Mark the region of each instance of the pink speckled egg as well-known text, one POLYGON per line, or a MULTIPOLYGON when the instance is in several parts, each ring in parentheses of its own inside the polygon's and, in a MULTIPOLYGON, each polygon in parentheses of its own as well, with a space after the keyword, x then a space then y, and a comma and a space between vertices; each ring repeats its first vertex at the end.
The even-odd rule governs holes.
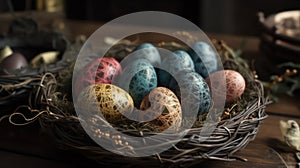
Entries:
POLYGON ((120 64, 116 59, 112 58, 105 57, 103 58, 99 58, 93 61, 87 65, 78 77, 75 82, 75 87, 74 91, 77 96, 85 87, 86 87, 93 84, 102 84, 100 83, 107 84, 111 84, 113 79, 116 75, 121 73, 122 69, 120 64))
POLYGON ((225 75, 226 87, 226 103, 228 103, 232 102, 238 98, 243 94, 245 90, 246 84, 244 77, 238 72, 233 70, 223 70, 212 73, 208 78, 207 76, 206 81, 211 88, 210 79, 210 78, 214 78, 217 79, 217 78, 222 76, 225 75))

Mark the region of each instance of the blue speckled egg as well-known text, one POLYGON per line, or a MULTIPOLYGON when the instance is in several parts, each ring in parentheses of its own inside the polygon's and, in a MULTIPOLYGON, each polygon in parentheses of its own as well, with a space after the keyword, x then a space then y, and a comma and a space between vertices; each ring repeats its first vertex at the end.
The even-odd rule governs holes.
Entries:
POLYGON ((154 68, 148 60, 146 59, 140 58, 142 59, 137 59, 132 62, 125 67, 124 68, 123 73, 119 76, 118 76, 116 81, 116 85, 126 90, 127 90, 126 87, 129 87, 128 90, 129 93, 132 97, 134 101, 135 107, 139 107, 142 100, 153 88, 157 87, 157 76, 154 68))
POLYGON ((144 58, 150 61, 151 64, 155 66, 159 66, 161 63, 161 58, 159 53, 156 47, 149 43, 144 43, 138 46, 137 46, 133 54, 138 58, 144 58))
POLYGON ((185 72, 191 72, 195 71, 194 66, 194 64, 189 54, 186 52, 182 50, 178 50, 174 52, 172 53, 174 54, 166 55, 163 57, 161 66, 163 66, 164 70, 162 69, 158 70, 158 78, 159 84, 160 86, 169 87, 169 84, 172 78, 171 74, 175 75, 180 72, 184 71, 185 72))
POLYGON ((207 78, 206 77, 213 72, 217 71, 218 67, 217 57, 218 55, 217 54, 210 45, 205 42, 201 41, 200 42, 196 42, 192 47, 192 48, 189 52, 194 63, 195 67, 195 71, 200 74, 203 78, 207 78))
POLYGON ((180 98, 183 112, 187 115, 189 115, 189 112, 198 112, 198 114, 202 114, 208 111, 210 107, 211 103, 211 99, 210 90, 208 85, 205 80, 202 76, 195 72, 191 72, 187 73, 185 72, 181 72, 176 75, 176 81, 174 78, 171 83, 171 84, 173 88, 177 88, 175 90, 176 95, 180 98))

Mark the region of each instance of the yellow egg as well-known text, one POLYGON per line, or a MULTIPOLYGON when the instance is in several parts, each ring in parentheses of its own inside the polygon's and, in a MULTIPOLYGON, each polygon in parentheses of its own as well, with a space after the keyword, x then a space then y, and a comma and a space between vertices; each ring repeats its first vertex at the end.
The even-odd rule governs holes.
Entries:
POLYGON ((123 114, 125 113, 129 113, 133 110, 134 106, 133 100, 129 94, 124 90, 114 85, 110 84, 94 84, 85 88, 79 95, 77 101, 77 106, 80 110, 82 112, 86 111, 87 116, 88 115, 98 115, 101 111, 103 115, 108 122, 112 123, 116 123, 121 120, 124 119, 123 114))
POLYGON ((148 117, 152 118, 154 116, 158 116, 158 117, 151 121, 149 123, 159 130, 162 131, 167 130, 165 129, 172 130, 178 130, 178 128, 180 128, 182 120, 182 115, 181 106, 179 101, 175 94, 170 90, 164 87, 157 87, 150 91, 150 92, 143 100, 140 106, 140 110, 144 110, 144 116, 142 116, 146 121, 148 117))

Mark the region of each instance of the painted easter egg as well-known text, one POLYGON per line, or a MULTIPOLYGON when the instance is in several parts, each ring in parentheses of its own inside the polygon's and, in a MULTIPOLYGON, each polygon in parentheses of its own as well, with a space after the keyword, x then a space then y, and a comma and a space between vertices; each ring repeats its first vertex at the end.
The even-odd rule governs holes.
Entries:
POLYGON ((174 89, 176 94, 180 99, 183 112, 184 113, 182 114, 187 113, 188 116, 189 111, 195 112, 195 110, 199 114, 207 113, 211 105, 211 99, 210 90, 207 83, 206 82, 202 76, 195 72, 191 72, 187 73, 186 72, 182 72, 180 73, 176 75, 176 79, 172 80, 171 84, 174 89))
POLYGON ((159 52, 155 46, 149 43, 144 43, 136 47, 134 51, 122 59, 121 63, 122 67, 126 67, 134 61, 134 60, 139 59, 145 59, 149 61, 154 67, 160 66, 161 62, 161 58, 159 52))
POLYGON ((189 54, 186 52, 182 50, 176 50, 178 51, 174 51, 172 54, 168 55, 164 55, 163 59, 162 60, 162 64, 160 65, 164 66, 164 69, 160 69, 156 72, 158 72, 158 80, 159 86, 169 87, 170 82, 172 78, 173 78, 171 74, 175 75, 180 72, 182 71, 189 72, 195 71, 194 66, 194 64, 189 54))
POLYGON ((147 118, 153 118, 155 115, 155 119, 146 124, 150 124, 154 127, 160 131, 163 131, 167 129, 176 131, 180 128, 182 120, 182 115, 181 106, 179 101, 176 95, 170 90, 164 87, 157 87, 150 91, 150 93, 145 97, 141 103, 140 108, 141 110, 145 110, 141 113, 144 115, 140 118, 142 118, 147 121, 147 118))
POLYGON ((113 83, 122 88, 125 90, 127 90, 132 97, 134 101, 135 106, 138 108, 142 100, 149 92, 151 90, 157 87, 157 76, 154 68, 148 60, 146 59, 140 58, 142 59, 138 59, 134 60, 129 64, 125 67, 122 74, 117 76, 114 81, 113 83))
POLYGON ((194 63, 195 67, 195 71, 200 74, 203 78, 206 78, 210 74, 218 69, 217 54, 210 45, 205 42, 201 41, 200 42, 196 42, 192 47, 192 48, 189 52, 194 63))
POLYGON ((100 83, 111 84, 113 79, 116 75, 120 74, 122 70, 121 66, 117 60, 113 58, 103 57, 105 58, 99 58, 89 63, 78 77, 75 82, 75 87, 74 91, 77 96, 79 94, 82 89, 92 84, 98 84, 100 83))
POLYGON ((246 87, 246 83, 244 78, 239 72, 232 70, 223 70, 212 73, 208 78, 206 78, 207 83, 210 85, 210 78, 219 78, 224 75, 225 75, 226 87, 226 103, 231 102, 235 100, 241 96, 244 92, 246 87))
POLYGON ((144 58, 148 60, 151 64, 155 66, 159 66, 161 63, 161 58, 159 53, 156 47, 153 45, 149 43, 144 43, 138 46, 137 46, 134 52, 136 57, 139 58, 144 58))
POLYGON ((8 73, 14 70, 19 69, 21 69, 20 68, 28 66, 28 63, 26 59, 22 54, 18 53, 12 53, 11 55, 7 56, 1 61, 0 66, 0 74, 4 75, 6 74, 10 74, 8 73))
POLYGON ((82 90, 78 97, 77 101, 77 105, 81 112, 85 112, 87 116, 92 115, 97 115, 101 112, 107 121, 111 123, 116 123, 122 120, 127 119, 122 115, 125 113, 129 113, 133 110, 134 106, 133 100, 129 94, 124 90, 114 85, 110 84, 92 84, 82 90))

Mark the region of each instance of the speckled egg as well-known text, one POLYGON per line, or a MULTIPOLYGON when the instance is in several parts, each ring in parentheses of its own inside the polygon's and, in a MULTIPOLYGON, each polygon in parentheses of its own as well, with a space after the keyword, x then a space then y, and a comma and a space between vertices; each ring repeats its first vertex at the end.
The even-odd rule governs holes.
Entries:
POLYGON ((207 83, 210 85, 210 78, 219 78, 217 77, 225 74, 226 86, 226 103, 232 102, 233 101, 240 97, 244 92, 246 87, 246 83, 244 78, 239 72, 232 70, 223 70, 212 73, 208 78, 206 78, 207 83))
POLYGON ((200 42, 196 42, 192 47, 192 48, 189 52, 191 56, 195 66, 195 71, 200 74, 203 78, 206 78, 210 74, 218 69, 217 54, 210 45, 205 42, 201 41, 200 42))
POLYGON ((114 85, 110 84, 92 84, 82 90, 78 97, 77 101, 77 105, 81 113, 86 113, 87 116, 92 115, 97 115, 100 111, 108 122, 113 123, 119 122, 120 120, 127 119, 122 115, 125 113, 129 113, 133 110, 134 106, 133 101, 131 97, 127 92, 120 88, 114 85))
POLYGON ((112 83, 112 79, 117 75, 121 73, 122 69, 121 66, 117 60, 113 58, 103 57, 105 58, 99 58, 89 63, 78 77, 76 80, 75 85, 75 90, 74 90, 76 95, 84 88, 92 84, 97 84, 101 83, 110 84, 112 83))
POLYGON ((157 76, 154 68, 151 64, 147 59, 143 59, 141 58, 142 59, 137 59, 132 62, 125 67, 124 68, 123 73, 116 78, 116 85, 127 90, 126 87, 129 85, 128 91, 130 95, 131 95, 134 101, 135 106, 138 108, 142 100, 149 92, 151 90, 157 87, 157 76))
POLYGON ((173 77, 172 78, 171 74, 175 75, 180 72, 182 71, 187 72, 191 72, 195 71, 194 66, 194 64, 189 54, 186 52, 182 50, 178 50, 174 52, 173 53, 173 54, 163 56, 162 65, 163 66, 165 70, 161 69, 158 70, 158 80, 159 86, 169 87, 170 82, 173 77))
POLYGON ((159 66, 161 63, 161 58, 159 52, 155 46, 149 43, 143 43, 135 48, 134 52, 132 53, 134 58, 137 59, 143 58, 148 60, 151 64, 155 66, 159 66))
POLYGON ((150 93, 145 97, 141 103, 140 108, 142 110, 144 110, 142 114, 144 115, 141 117, 145 119, 143 120, 147 120, 147 118, 153 118, 153 116, 158 116, 153 120, 146 124, 150 124, 154 127, 160 131, 163 131, 167 129, 170 130, 178 130, 178 128, 180 128, 182 120, 182 115, 181 106, 179 101, 176 95, 170 90, 164 87, 157 87, 150 91, 150 93))
POLYGON ((198 112, 198 114, 202 114, 208 112, 209 109, 211 105, 211 99, 210 90, 207 83, 206 82, 202 76, 195 72, 191 72, 187 73, 186 72, 182 72, 176 75, 176 82, 174 79, 171 83, 171 85, 177 85, 171 87, 174 88, 176 95, 180 98, 182 110, 184 115, 189 115, 189 112, 198 112))
POLYGON ((24 67, 28 66, 28 63, 26 59, 22 54, 18 53, 12 53, 12 54, 6 57, 1 61, 0 66, 0 74, 3 75, 8 74, 12 71, 18 69, 22 68, 20 67, 24 67))

